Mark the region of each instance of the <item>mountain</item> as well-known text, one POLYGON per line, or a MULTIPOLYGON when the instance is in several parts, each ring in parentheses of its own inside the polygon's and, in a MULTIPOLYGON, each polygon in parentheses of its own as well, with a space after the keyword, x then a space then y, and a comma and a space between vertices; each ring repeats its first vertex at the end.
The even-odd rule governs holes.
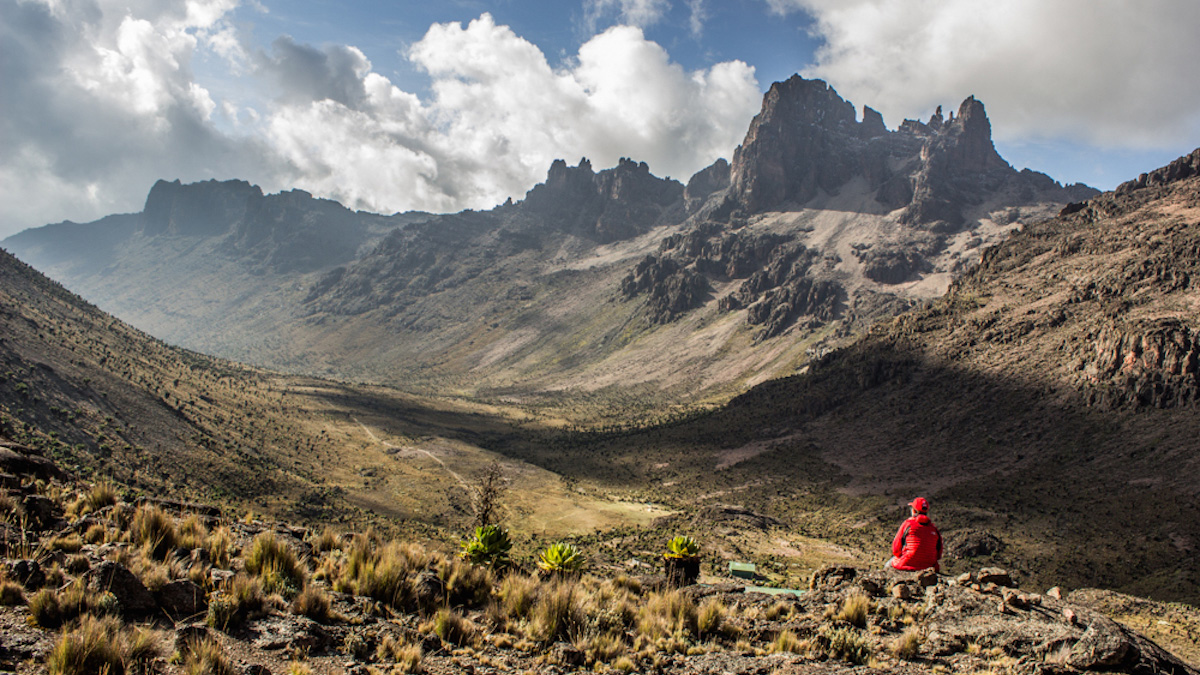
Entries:
POLYGON ((1195 553, 1200 537, 1200 458, 1194 450, 1200 431, 1200 320, 1195 301, 1200 275, 1200 156, 1199 150, 1116 190, 1066 207, 1056 218, 1029 224, 984 254, 981 263, 958 278, 943 298, 875 326, 853 344, 817 359, 800 374, 764 383, 717 411, 656 429, 598 436, 559 464, 546 452, 545 465, 567 472, 580 457, 595 457, 587 470, 662 484, 663 495, 691 496, 698 505, 734 504, 796 524, 801 532, 867 548, 869 541, 887 541, 901 505, 919 493, 932 499, 949 548, 1056 584, 1100 586, 1163 599, 1200 603, 1200 570, 1195 553))
POLYGON ((241 181, 155 184, 142 212, 84 224, 62 223, 20 233, 3 242, 10 250, 109 311, 170 342, 212 354, 281 369, 482 396, 521 396, 528 402, 560 400, 563 392, 620 406, 626 386, 664 401, 689 402, 708 396, 719 398, 795 368, 884 318, 937 295, 990 244, 1025 224, 1096 193, 1086 186, 1061 186, 1042 174, 1015 171, 995 153, 983 105, 971 97, 946 121, 938 111, 928 122, 906 121, 894 132, 868 107, 859 122, 852 107, 823 82, 796 77, 772 86, 731 163, 721 160, 682 183, 653 176, 647 165, 626 159, 598 173, 585 158, 573 167, 559 160, 523 200, 487 210, 438 215, 411 213, 386 216, 354 212, 299 191, 270 196, 241 181))

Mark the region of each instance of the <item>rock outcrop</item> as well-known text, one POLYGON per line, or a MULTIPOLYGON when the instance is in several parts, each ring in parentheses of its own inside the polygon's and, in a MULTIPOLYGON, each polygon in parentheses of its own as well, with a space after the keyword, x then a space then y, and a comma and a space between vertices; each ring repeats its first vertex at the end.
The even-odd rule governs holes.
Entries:
POLYGON ((650 174, 649 166, 623 157, 616 167, 595 174, 589 160, 582 158, 576 167, 570 167, 562 160, 555 160, 550 168, 546 181, 530 190, 519 208, 540 217, 556 229, 604 243, 630 238, 645 232, 684 196, 684 187, 676 181, 658 178, 650 174))
POLYGON ((967 220, 964 211, 1002 193, 1013 194, 1015 202, 1033 200, 1035 193, 1064 203, 1098 194, 1085 186, 1060 186, 1042 173, 1015 170, 997 154, 991 139, 991 126, 981 101, 969 96, 946 121, 939 107, 927 123, 907 119, 897 131, 888 131, 879 112, 864 106, 862 122, 857 121, 854 108, 823 81, 795 77, 772 85, 744 140, 734 154, 726 190, 720 190, 725 168, 715 164, 689 181, 688 209, 715 218, 799 207, 822 194, 836 194, 855 179, 864 180, 880 209, 904 209, 902 220, 910 225, 946 230, 958 228, 967 220), (702 196, 717 195, 702 205, 702 196))

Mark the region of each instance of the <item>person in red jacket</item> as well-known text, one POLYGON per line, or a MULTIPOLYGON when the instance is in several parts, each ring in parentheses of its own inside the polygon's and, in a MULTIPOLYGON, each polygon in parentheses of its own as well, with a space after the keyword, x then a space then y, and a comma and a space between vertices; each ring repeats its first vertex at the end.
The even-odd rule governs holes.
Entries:
POLYGON ((893 558, 889 561, 888 566, 900 570, 914 571, 932 568, 936 571, 941 571, 939 562, 943 551, 943 543, 940 533, 927 514, 929 506, 927 499, 918 497, 910 504, 912 515, 902 523, 893 541, 892 548, 893 558))

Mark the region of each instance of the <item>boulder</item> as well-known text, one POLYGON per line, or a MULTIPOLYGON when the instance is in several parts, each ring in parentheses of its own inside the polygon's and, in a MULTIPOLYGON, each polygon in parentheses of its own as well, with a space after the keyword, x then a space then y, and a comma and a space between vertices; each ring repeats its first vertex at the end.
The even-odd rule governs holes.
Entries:
POLYGON ((207 611, 207 602, 205 590, 188 579, 181 579, 167 583, 155 592, 154 596, 160 608, 170 617, 176 620, 200 615, 207 611))
POLYGON ((154 596, 142 583, 138 577, 123 565, 113 561, 103 561, 87 573, 89 588, 95 592, 110 592, 116 597, 121 613, 127 617, 145 616, 154 612, 159 608, 154 596))

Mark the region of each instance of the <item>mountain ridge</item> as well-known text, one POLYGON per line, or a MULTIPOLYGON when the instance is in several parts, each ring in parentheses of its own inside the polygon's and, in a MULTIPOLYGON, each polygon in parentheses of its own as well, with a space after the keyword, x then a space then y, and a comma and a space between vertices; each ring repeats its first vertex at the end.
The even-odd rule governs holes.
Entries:
POLYGON ((467 393, 505 392, 535 400, 572 390, 587 395, 625 384, 674 403, 723 397, 801 366, 813 355, 845 342, 873 322, 936 296, 989 245, 1020 225, 1095 193, 1085 186, 1060 186, 1045 175, 1015 171, 995 153, 983 104, 970 97, 947 122, 937 113, 926 123, 910 120, 890 132, 868 107, 859 123, 852 107, 824 82, 796 77, 773 85, 731 164, 722 159, 682 183, 653 177, 647 165, 628 159, 597 173, 585 157, 574 168, 559 159, 524 199, 483 211, 385 216, 353 212, 299 190, 269 196, 247 183, 155 184, 143 213, 97 221, 115 239, 92 251, 97 235, 78 225, 49 226, 10 237, 4 244, 99 304, 166 340, 208 353, 288 371, 467 393))

